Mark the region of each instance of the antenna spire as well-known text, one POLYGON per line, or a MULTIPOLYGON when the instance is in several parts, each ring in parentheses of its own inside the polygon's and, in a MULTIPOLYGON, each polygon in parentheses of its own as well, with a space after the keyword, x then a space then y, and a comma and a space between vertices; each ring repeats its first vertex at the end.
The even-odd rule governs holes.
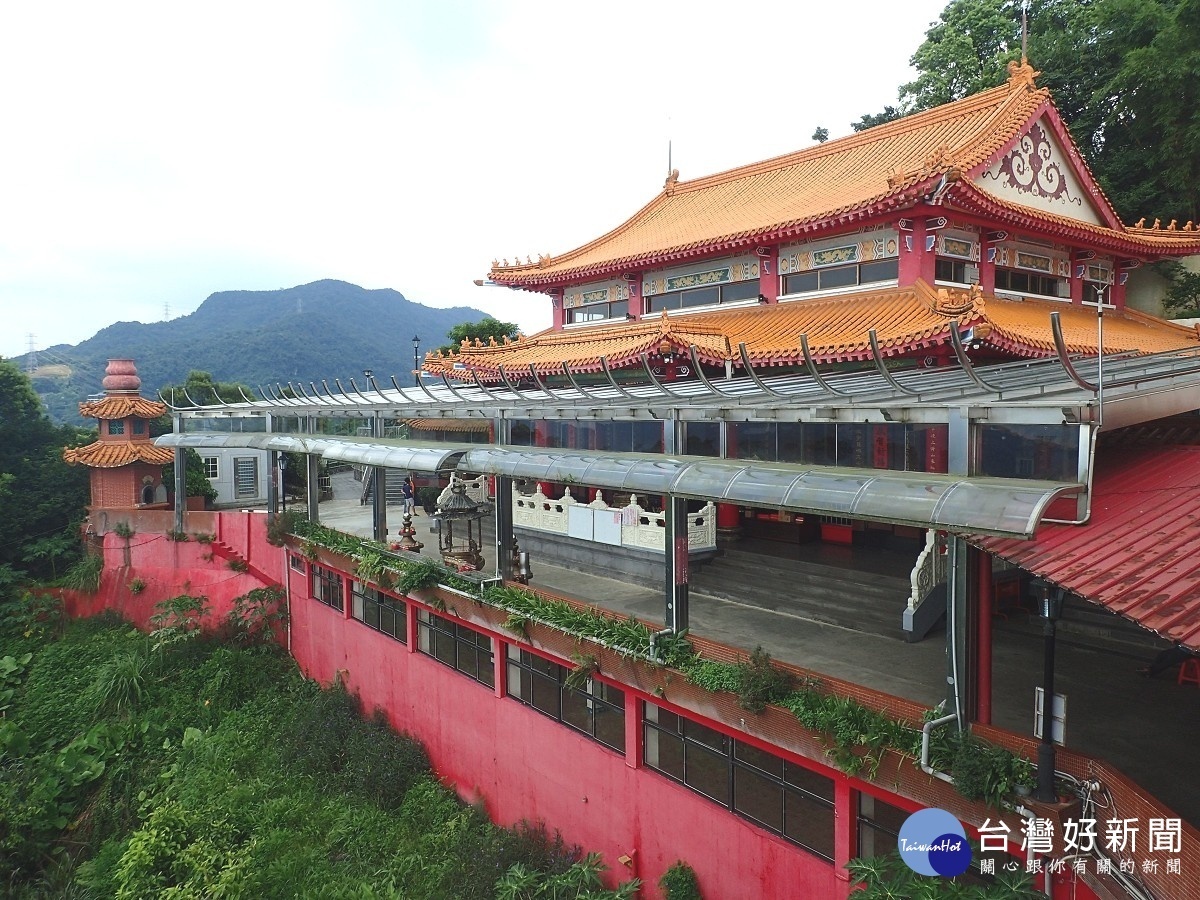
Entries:
POLYGON ((1028 7, 1028 0, 1024 0, 1022 4, 1021 37, 1021 63, 1023 67, 1028 65, 1027 53, 1028 33, 1028 23, 1027 19, 1028 7))

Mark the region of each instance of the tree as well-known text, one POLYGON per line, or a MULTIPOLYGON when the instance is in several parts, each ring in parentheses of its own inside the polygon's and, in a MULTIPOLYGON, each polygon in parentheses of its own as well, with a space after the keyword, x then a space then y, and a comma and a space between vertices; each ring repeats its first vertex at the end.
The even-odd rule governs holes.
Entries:
POLYGON ((171 401, 173 394, 175 398, 173 405, 188 405, 184 393, 199 405, 211 405, 223 402, 234 403, 244 403, 243 391, 248 396, 253 396, 250 387, 239 382, 216 382, 210 372, 191 369, 182 385, 168 385, 161 388, 161 395, 171 401))
POLYGON ((920 73, 916 79, 900 88, 901 107, 909 112, 935 107, 1003 83, 1008 61, 1020 58, 1020 8, 1014 0, 953 0, 926 33, 926 38, 911 58, 911 63, 920 73))
POLYGON ((851 128, 856 132, 858 132, 899 119, 905 114, 897 106, 887 105, 882 112, 875 114, 864 114, 858 121, 851 124, 851 128))
MULTIPOLYGON (((1123 219, 1132 222, 1143 216, 1183 222, 1200 218, 1200 155, 1194 152, 1200 128, 1195 112, 1198 91, 1191 75, 1200 63, 1200 0, 1031 0, 1028 18, 1028 59, 1041 74, 1037 82, 1050 90, 1056 105, 1096 178, 1123 219)), ((860 119, 853 127, 858 130, 952 101, 1003 83, 1007 76, 1007 63, 1021 56, 1021 4, 1015 0, 951 0, 910 60, 919 76, 899 89, 899 105, 860 119)))
MULTIPOLYGON (((197 451, 192 448, 186 448, 181 451, 185 454, 185 489, 187 497, 202 496, 208 501, 216 500, 217 492, 207 477, 203 460, 197 451)), ((173 491, 175 483, 174 464, 163 465, 162 472, 162 482, 173 491)))
POLYGON ((513 323, 499 321, 490 316, 485 316, 482 320, 473 323, 469 322, 461 323, 450 328, 447 334, 451 342, 436 349, 446 354, 452 349, 457 352, 463 340, 473 341, 477 338, 486 345, 491 337, 500 342, 505 337, 514 340, 519 332, 518 326, 513 323))
POLYGON ((89 480, 86 468, 68 466, 61 457, 65 446, 89 442, 94 433, 68 426, 55 427, 46 416, 27 377, 12 363, 0 358, 0 507, 5 511, 0 518, 0 565, 31 577, 51 577, 70 554, 68 546, 78 547, 78 543, 56 540, 56 536, 75 533, 84 514, 89 495, 89 480))

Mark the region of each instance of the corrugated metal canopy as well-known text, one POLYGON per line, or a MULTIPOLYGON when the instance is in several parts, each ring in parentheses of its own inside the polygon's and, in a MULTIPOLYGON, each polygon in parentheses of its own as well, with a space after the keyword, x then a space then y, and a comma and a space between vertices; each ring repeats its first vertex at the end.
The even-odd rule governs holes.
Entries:
POLYGON ((1055 498, 1080 491, 1080 485, 1016 479, 978 478, 881 470, 773 464, 694 457, 648 457, 631 454, 594 454, 488 447, 468 450, 458 465, 463 471, 653 494, 665 494, 922 527, 961 530, 997 535, 1032 535, 1045 509, 1055 498))
POLYGON ((1034 540, 972 539, 976 545, 1084 598, 1101 605, 1161 635, 1200 651, 1200 445, 1106 448, 1102 442, 1096 465, 1091 519, 1086 526, 1044 525, 1034 540))

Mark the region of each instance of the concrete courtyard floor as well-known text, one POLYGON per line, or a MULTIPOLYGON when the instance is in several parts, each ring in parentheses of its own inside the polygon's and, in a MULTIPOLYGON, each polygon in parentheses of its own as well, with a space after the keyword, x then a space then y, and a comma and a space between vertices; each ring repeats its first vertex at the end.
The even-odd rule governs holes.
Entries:
MULTIPOLYGON (((1108 761, 1190 823, 1200 828, 1200 686, 1175 684, 1174 673, 1147 680, 1135 671, 1150 660, 1060 640, 1056 652, 1056 692, 1067 696, 1066 746, 1108 761)), ((748 651, 760 645, 775 658, 934 707, 946 694, 945 634, 937 631, 919 643, 825 624, 790 613, 778 597, 772 597, 772 611, 754 603, 755 584, 747 584, 744 604, 690 591, 691 632, 748 651)), ((1041 684, 1043 639, 996 619, 993 632, 993 724, 1018 733, 1032 734, 1035 688, 1041 684)), ((629 583, 538 562, 535 547, 526 547, 533 553, 534 586, 653 622, 663 621, 664 601, 662 584, 629 583)), ((371 537, 371 506, 358 503, 359 485, 347 476, 335 478, 335 499, 319 505, 321 523, 362 537, 371 537)), ((414 520, 424 554, 436 557, 437 536, 430 534, 428 520, 422 512, 414 520)), ((394 536, 401 522, 399 507, 387 507, 389 531, 394 536)), ((485 546, 488 566, 495 563, 485 546)))

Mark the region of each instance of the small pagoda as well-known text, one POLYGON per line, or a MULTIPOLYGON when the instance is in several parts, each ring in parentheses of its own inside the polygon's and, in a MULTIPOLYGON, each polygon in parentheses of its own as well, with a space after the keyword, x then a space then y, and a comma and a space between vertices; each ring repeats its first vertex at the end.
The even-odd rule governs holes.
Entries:
POLYGON ((162 480, 162 467, 174 461, 174 450, 155 446, 150 435, 149 421, 167 413, 166 404, 144 398, 140 394, 141 382, 132 359, 109 359, 102 385, 106 393, 100 398, 79 404, 80 415, 98 420, 99 440, 83 447, 65 449, 62 456, 68 464, 86 466, 91 469, 91 508, 119 508, 167 505, 167 489, 162 480))

